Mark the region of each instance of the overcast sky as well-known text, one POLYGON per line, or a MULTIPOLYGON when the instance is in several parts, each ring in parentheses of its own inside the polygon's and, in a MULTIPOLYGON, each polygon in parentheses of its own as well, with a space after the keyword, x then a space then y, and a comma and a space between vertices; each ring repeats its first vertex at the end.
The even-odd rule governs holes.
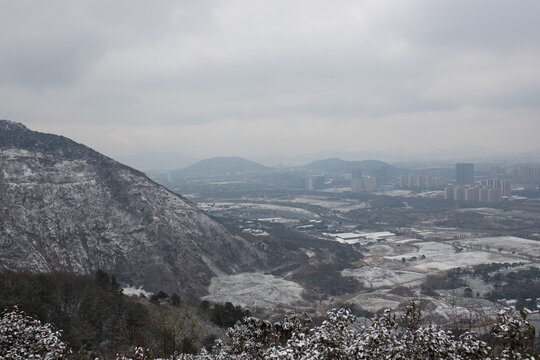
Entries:
POLYGON ((36 130, 65 135, 113 157, 146 151, 177 152, 197 158, 227 155, 253 156, 274 153, 295 155, 326 150, 423 152, 440 149, 479 148, 489 152, 526 151, 540 148, 540 1, 411 0, 337 1, 254 0, 238 1, 110 1, 0 1, 0 117, 19 121, 36 130))

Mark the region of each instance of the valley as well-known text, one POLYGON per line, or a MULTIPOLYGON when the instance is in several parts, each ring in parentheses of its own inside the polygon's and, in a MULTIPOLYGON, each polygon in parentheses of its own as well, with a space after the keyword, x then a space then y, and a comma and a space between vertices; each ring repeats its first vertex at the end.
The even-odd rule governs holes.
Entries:
MULTIPOLYGON (((525 312, 532 326, 540 327, 540 202, 536 185, 515 183, 510 195, 495 197, 494 183, 508 183, 509 174, 491 181, 485 164, 478 174, 477 187, 462 188, 438 175, 452 172, 449 168, 405 169, 378 161, 346 161, 335 158, 312 162, 303 166, 270 168, 241 158, 213 158, 176 171, 142 173, 64 137, 35 132, 18 123, 2 120, 0 124, 0 261, 5 291, 0 300, 5 308, 19 304, 48 321, 55 321, 70 329, 70 341, 83 351, 88 344, 94 354, 104 354, 143 341, 133 335, 153 337, 151 347, 169 355, 177 348, 176 339, 183 339, 182 351, 194 351, 210 345, 247 313, 273 321, 291 312, 308 314, 317 323, 335 308, 348 308, 360 323, 368 324, 389 309, 400 317, 413 301, 422 313, 422 321, 456 331, 474 329, 482 336, 492 327, 501 309, 510 307, 525 312), (91 301, 116 303, 115 315, 122 319, 112 327, 124 326, 134 320, 129 307, 139 307, 136 328, 109 343, 99 331, 91 341, 77 333, 78 307, 84 306, 90 317, 99 311, 71 290, 84 283, 86 294, 96 285, 106 291, 91 301), (168 340, 158 340, 161 327, 184 308, 194 307, 193 322, 205 323, 203 332, 176 336, 170 349, 168 340), (475 191, 492 193, 489 201, 474 198, 475 191), (448 198, 454 195, 466 190, 467 198, 448 198), (151 315, 156 310, 163 321, 156 323, 151 315), (411 187, 404 180, 418 179, 411 187), (46 303, 39 301, 51 291, 46 303), (19 287, 16 278, 24 279, 19 287)), ((91 320, 84 333, 96 332, 108 320, 105 314, 91 320)))
POLYGON ((537 199, 517 197, 495 204, 444 201, 441 190, 429 191, 401 190, 390 182, 373 193, 353 193, 340 174, 326 175, 327 188, 309 191, 299 186, 271 186, 272 182, 262 180, 268 173, 255 172, 238 176, 234 182, 231 176, 216 176, 206 181, 201 178, 169 185, 179 191, 190 190, 186 197, 265 253, 271 266, 262 272, 212 277, 209 294, 203 298, 214 302, 227 301, 249 308, 261 314, 294 311, 305 311, 320 317, 330 308, 347 306, 367 318, 388 308, 399 311, 412 301, 418 301, 429 321, 451 327, 482 328, 503 308, 510 306, 524 306, 536 327, 540 324, 539 304, 540 292, 539 278, 528 274, 540 270, 540 203, 537 199), (532 287, 532 291, 514 292, 507 274, 532 287))

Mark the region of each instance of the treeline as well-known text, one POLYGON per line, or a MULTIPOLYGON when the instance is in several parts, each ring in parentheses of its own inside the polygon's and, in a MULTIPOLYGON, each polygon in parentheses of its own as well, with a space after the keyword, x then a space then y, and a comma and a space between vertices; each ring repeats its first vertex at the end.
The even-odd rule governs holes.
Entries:
POLYGON ((123 295, 116 278, 99 269, 94 276, 84 276, 59 272, 38 274, 25 272, 3 271, 0 275, 0 311, 16 306, 28 314, 44 323, 50 323, 57 329, 62 329, 62 338, 80 358, 114 358, 117 353, 125 353, 134 346, 143 346, 150 349, 156 354, 167 356, 177 351, 188 353, 196 352, 203 347, 210 348, 215 340, 223 334, 225 329, 244 317, 250 315, 248 311, 230 303, 213 305, 206 301, 201 302, 185 301, 175 294, 168 295, 162 291, 148 299, 141 297, 131 297, 123 295))
POLYGON ((499 273, 492 277, 492 281, 496 281, 494 285, 495 289, 486 297, 491 300, 508 299, 513 299, 517 300, 516 306, 527 307, 531 309, 535 309, 537 305, 537 299, 540 298, 540 269, 531 266, 530 268, 510 272, 505 274, 499 273))
POLYGON ((107 280, 98 275, 95 279, 89 277, 63 273, 33 274, 33 273, 5 271, 0 276, 0 308, 3 309, 18 305, 22 310, 44 322, 51 323, 57 328, 63 330, 63 338, 76 350, 90 351, 94 350, 106 354, 108 349, 112 351, 118 349, 129 348, 130 342, 152 337, 152 333, 147 333, 143 320, 147 315, 146 309, 139 303, 121 295, 118 288, 107 275, 107 280))
POLYGON ((524 262, 519 263, 494 263, 478 265, 471 269, 462 269, 458 268, 453 270, 457 277, 463 277, 468 276, 472 278, 480 277, 485 283, 489 283, 493 285, 494 289, 484 297, 492 301, 503 300, 516 300, 515 307, 526 307, 532 310, 536 309, 537 305, 537 299, 540 298, 540 269, 534 266, 525 267, 524 262))

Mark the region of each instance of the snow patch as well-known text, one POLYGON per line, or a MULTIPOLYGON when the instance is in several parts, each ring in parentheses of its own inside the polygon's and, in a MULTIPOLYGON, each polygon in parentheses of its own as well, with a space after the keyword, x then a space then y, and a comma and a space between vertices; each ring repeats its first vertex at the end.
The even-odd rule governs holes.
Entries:
POLYGON ((141 288, 143 287, 136 288, 132 286, 128 286, 124 288, 122 288, 122 293, 127 296, 135 296, 137 297, 142 295, 148 298, 149 298, 154 294, 145 290, 141 288))
POLYGON ((259 273, 240 273, 242 274, 221 276, 212 278, 209 288, 209 295, 202 297, 202 299, 214 302, 221 303, 229 302, 246 307, 272 309, 279 307, 283 307, 290 308, 300 304, 304 305, 302 294, 304 290, 299 284, 270 275, 259 273))

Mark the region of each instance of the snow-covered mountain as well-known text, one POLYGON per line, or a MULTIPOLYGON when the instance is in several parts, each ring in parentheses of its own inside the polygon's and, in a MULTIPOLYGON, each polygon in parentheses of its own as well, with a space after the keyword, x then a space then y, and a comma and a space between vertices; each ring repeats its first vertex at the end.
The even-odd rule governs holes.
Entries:
POLYGON ((0 119, 0 267, 36 271, 50 271, 59 270, 80 273, 92 273, 99 268, 108 271, 121 281, 153 291, 164 290, 186 296, 198 296, 205 294, 210 278, 216 274, 231 273, 250 269, 264 261, 263 256, 244 240, 231 234, 220 224, 201 211, 188 201, 152 181, 142 173, 119 163, 65 137, 31 131, 21 124, 0 119))

